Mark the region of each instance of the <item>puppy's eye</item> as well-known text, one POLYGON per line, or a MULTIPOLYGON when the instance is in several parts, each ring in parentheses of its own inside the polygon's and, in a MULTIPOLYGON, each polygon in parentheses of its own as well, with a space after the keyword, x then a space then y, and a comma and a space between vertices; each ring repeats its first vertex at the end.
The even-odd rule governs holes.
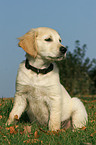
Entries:
POLYGON ((61 39, 59 39, 60 44, 61 43, 61 39))
POLYGON ((51 38, 47 38, 47 39, 44 40, 50 42, 53 40, 51 38))

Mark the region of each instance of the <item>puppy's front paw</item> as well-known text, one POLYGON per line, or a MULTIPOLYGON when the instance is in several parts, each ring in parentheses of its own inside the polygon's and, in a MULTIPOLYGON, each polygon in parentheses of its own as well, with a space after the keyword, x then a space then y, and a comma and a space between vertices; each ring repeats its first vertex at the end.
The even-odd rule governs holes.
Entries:
POLYGON ((15 116, 11 115, 9 115, 9 117, 6 123, 7 126, 8 124, 8 126, 13 123, 13 122, 15 119, 16 114, 15 116))
POLYGON ((50 120, 49 123, 49 130, 52 131, 56 131, 60 129, 60 122, 55 122, 57 121, 53 122, 50 120))
POLYGON ((12 122, 13 121, 9 118, 6 123, 5 125, 7 126, 8 125, 9 126, 12 122))

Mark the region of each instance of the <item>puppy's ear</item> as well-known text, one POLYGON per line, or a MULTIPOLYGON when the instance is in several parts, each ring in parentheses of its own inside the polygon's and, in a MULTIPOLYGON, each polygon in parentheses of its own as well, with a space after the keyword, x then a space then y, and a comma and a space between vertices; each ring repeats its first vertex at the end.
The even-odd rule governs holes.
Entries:
POLYGON ((17 38, 20 40, 18 44, 20 48, 21 46, 24 50, 26 52, 30 55, 35 58, 37 55, 36 41, 36 32, 33 30, 30 31, 21 37, 17 38))

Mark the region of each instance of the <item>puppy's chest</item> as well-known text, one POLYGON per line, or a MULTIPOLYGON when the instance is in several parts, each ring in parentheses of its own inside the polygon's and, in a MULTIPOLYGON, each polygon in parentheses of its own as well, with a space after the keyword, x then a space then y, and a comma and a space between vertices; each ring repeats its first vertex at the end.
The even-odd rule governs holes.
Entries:
POLYGON ((35 99, 39 100, 46 99, 46 97, 50 96, 52 91, 50 87, 48 82, 46 82, 46 78, 44 81, 44 79, 42 80, 39 76, 34 78, 29 79, 27 83, 25 83, 27 84, 23 86, 24 93, 25 92, 26 92, 28 96, 33 97, 31 98, 35 99))
POLYGON ((38 99, 43 99, 50 98, 50 96, 54 96, 54 91, 56 95, 57 94, 58 94, 57 84, 59 84, 59 79, 56 79, 58 78, 54 75, 53 74, 52 72, 45 75, 38 75, 35 73, 34 73, 31 71, 24 69, 26 70, 20 71, 19 72, 17 76, 17 91, 18 91, 22 92, 21 91, 25 94, 27 95, 25 96, 36 99, 40 100, 38 99))
POLYGON ((27 100, 28 98, 29 103, 34 104, 41 104, 39 103, 44 104, 45 102, 49 104, 50 102, 50 98, 51 100, 50 95, 51 97, 51 92, 49 91, 48 90, 46 87, 42 87, 32 86, 27 86, 23 87, 23 92, 26 96, 27 100))
POLYGON ((49 95, 47 94, 50 94, 50 90, 49 92, 46 87, 42 86, 43 87, 33 86, 28 87, 31 89, 28 91, 28 95, 29 94, 34 98, 42 99, 40 98, 43 97, 43 98, 49 95))

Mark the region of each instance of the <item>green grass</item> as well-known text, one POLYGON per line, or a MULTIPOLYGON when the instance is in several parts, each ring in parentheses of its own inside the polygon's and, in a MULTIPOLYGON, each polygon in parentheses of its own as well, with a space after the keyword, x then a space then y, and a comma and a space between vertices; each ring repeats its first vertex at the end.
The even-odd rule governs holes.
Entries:
POLYGON ((82 97, 82 98, 87 110, 89 119, 88 125, 83 130, 79 130, 74 132, 73 133, 71 129, 69 129, 65 131, 63 129, 59 131, 56 133, 48 132, 48 127, 38 125, 36 122, 32 123, 29 122, 28 119, 26 112, 24 113, 23 114, 21 118, 17 123, 17 124, 18 125, 14 124, 9 127, 6 127, 5 124, 8 118, 8 117, 13 105, 13 103, 12 99, 0 99, 0 145, 9 145, 7 144, 14 145, 24 145, 28 144, 47 145, 87 145, 96 145, 96 98, 88 97, 82 97), (24 129, 25 127, 26 126, 32 129, 31 130, 31 131, 28 129, 24 129), (26 132, 27 131, 29 132, 26 132))

